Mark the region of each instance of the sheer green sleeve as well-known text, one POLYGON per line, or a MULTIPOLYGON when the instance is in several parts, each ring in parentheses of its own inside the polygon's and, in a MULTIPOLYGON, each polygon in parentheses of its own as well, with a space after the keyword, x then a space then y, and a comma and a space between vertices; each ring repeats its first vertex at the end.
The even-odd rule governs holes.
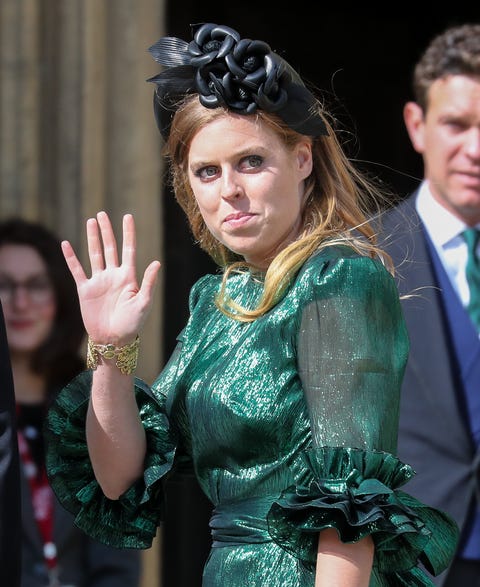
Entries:
POLYGON ((166 395, 158 390, 166 390, 174 384, 178 351, 177 350, 151 389, 139 379, 135 378, 135 394, 140 416, 147 437, 147 450, 143 476, 122 495, 119 500, 109 500, 103 493, 94 475, 88 453, 85 431, 85 422, 91 387, 92 371, 86 371, 80 374, 59 393, 49 410, 44 429, 46 448, 46 465, 50 483, 61 504, 75 516, 75 524, 90 536, 108 545, 123 548, 150 548, 162 515, 163 503, 163 486, 162 481, 172 466, 178 441, 170 426, 165 410, 166 395))
POLYGON ((432 585, 430 579, 415 566, 420 560, 432 574, 437 574, 447 566, 454 551, 457 530, 453 522, 444 514, 426 506, 398 489, 414 475, 413 469, 396 458, 400 389, 408 352, 408 340, 394 280, 381 263, 366 257, 353 256, 329 261, 314 278, 314 293, 303 309, 298 337, 298 367, 311 421, 312 448, 303 454, 308 481, 304 486, 290 487, 269 513, 270 530, 275 540, 308 565, 314 566, 319 530, 334 526, 344 542, 354 542, 369 534, 373 536, 376 552, 371 586, 404 585, 432 585))

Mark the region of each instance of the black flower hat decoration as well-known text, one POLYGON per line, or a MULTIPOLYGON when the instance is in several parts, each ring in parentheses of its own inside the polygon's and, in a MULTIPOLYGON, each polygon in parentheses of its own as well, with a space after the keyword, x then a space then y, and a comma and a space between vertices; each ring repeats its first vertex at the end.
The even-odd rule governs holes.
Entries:
POLYGON ((293 129, 302 134, 313 136, 328 135, 325 124, 318 111, 318 103, 314 96, 306 87, 297 72, 266 43, 258 40, 242 39, 237 31, 227 26, 206 23, 192 26, 193 40, 189 43, 175 37, 164 37, 148 49, 154 59, 167 69, 146 81, 155 83, 154 105, 156 120, 163 137, 168 138, 171 121, 180 100, 187 94, 198 93, 200 101, 206 108, 226 107, 235 112, 246 115, 254 113, 257 109, 275 113, 293 129))

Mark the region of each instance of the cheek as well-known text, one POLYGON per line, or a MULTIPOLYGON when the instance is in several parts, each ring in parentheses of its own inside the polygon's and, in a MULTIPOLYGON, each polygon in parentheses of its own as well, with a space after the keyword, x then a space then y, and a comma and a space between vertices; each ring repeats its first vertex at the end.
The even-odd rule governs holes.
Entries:
POLYGON ((217 224, 218 224, 216 211, 219 206, 207 198, 195 196, 196 203, 200 214, 203 220, 203 221, 210 233, 217 237, 218 235, 217 224))
POLYGON ((304 195, 305 191, 304 182, 292 182, 288 183, 284 182, 277 184, 270 191, 270 196, 268 202, 269 206, 278 214, 287 218, 298 216, 301 212, 304 200, 304 195))
POLYGON ((455 150, 450 142, 438 137, 431 139, 426 145, 426 148, 424 154, 425 160, 430 169, 434 169, 438 172, 447 171, 446 167, 447 163, 455 154, 455 150))
POLYGON ((453 133, 447 128, 443 127, 436 127, 429 132, 425 137, 425 142, 427 150, 433 154, 437 159, 447 159, 461 147, 462 142, 461 135, 453 133))
POLYGON ((200 189, 193 192, 199 210, 201 214, 204 218, 213 214, 217 211, 219 205, 219 201, 217 197, 211 190, 200 189))

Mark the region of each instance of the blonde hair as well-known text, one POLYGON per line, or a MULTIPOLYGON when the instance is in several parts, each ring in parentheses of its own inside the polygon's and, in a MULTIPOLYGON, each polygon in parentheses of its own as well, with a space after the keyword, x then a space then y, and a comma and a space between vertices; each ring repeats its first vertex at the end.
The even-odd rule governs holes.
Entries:
MULTIPOLYGON (((368 219, 372 206, 377 206, 384 200, 383 195, 373 182, 356 169, 346 156, 330 124, 325 120, 329 135, 312 139, 313 171, 305 181, 305 193, 300 234, 295 240, 274 257, 265 275, 263 294, 256 308, 252 309, 243 308, 228 296, 226 289, 227 278, 234 271, 250 270, 249 264, 243 258, 231 251, 211 234, 203 219, 188 180, 188 152, 191 140, 200 129, 208 123, 220 117, 231 115, 230 111, 221 107, 212 109, 203 107, 195 94, 186 98, 175 114, 164 152, 170 163, 171 180, 176 199, 186 214, 193 235, 201 248, 208 253, 217 264, 224 269, 222 286, 215 302, 222 312, 240 321, 253 321, 267 312, 281 299, 285 291, 306 260, 315 252, 325 247, 340 243, 349 245, 361 254, 380 258, 393 274, 393 268, 390 259, 377 245, 374 231, 368 219)), ((298 142, 306 140, 304 136, 291 129, 276 115, 262 111, 258 111, 251 116, 272 129, 281 140, 287 150, 292 150, 298 142)))

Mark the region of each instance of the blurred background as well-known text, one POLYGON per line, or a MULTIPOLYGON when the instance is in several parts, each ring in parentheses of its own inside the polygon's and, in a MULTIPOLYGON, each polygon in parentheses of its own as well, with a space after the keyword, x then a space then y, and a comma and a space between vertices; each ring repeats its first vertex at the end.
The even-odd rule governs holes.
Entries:
MULTIPOLYGON (((143 333, 138 372, 149 384, 164 364, 187 317, 187 295, 192 284, 201 274, 216 270, 208 257, 195 247, 181 211, 165 184, 161 153, 162 144, 153 120, 152 103, 153 86, 144 81, 159 70, 146 49, 164 34, 190 39, 190 23, 215 22, 236 28, 242 36, 265 40, 294 66, 307 82, 320 89, 330 110, 338 117, 342 140, 350 156, 402 198, 414 187, 421 174, 421 161, 411 148, 402 120, 402 106, 410 97, 411 67, 430 38, 448 25, 480 21, 480 9, 470 2, 457 2, 442 9, 434 2, 391 3, 383 10, 360 3, 338 9, 335 3, 306 2, 281 4, 275 0, 245 0, 241 2, 180 0, 0 0, 0 219, 15 215, 42 222, 62 237, 70 240, 85 261, 85 220, 101 209, 108 211, 119 235, 123 213, 134 213, 138 234, 140 276, 149 261, 158 257, 164 266, 153 313, 143 333)), ((209 507, 191 475, 179 473, 167 486, 167 517, 151 549, 145 552, 144 587, 194 587, 201 584, 200 573, 209 545, 208 521, 209 507)))

